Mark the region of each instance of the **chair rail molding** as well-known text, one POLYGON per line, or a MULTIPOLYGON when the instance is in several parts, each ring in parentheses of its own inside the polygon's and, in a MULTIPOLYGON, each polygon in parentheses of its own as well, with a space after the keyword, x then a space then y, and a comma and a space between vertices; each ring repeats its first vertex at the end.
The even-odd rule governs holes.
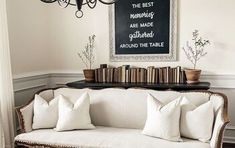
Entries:
MULTIPOLYGON (((66 84, 66 83, 78 80, 84 79, 83 72, 81 71, 77 71, 79 72, 42 72, 26 74, 18 75, 13 76, 13 82, 15 87, 16 84, 16 88, 21 89, 17 84, 22 83, 33 80, 33 81, 43 79, 47 79, 47 86, 51 86, 62 85, 66 84)), ((201 76, 201 81, 207 81, 211 83, 211 88, 214 89, 235 89, 235 75, 224 75, 216 74, 212 75, 205 74, 201 76)))
POLYGON ((14 92, 18 92, 27 90, 32 89, 44 87, 47 87, 49 83, 49 77, 50 79, 49 75, 50 76, 49 74, 44 74, 40 73, 40 74, 29 75, 13 76, 13 84, 14 92))
POLYGON ((201 77, 201 81, 207 81, 211 83, 211 88, 222 89, 235 89, 235 75, 218 75, 214 74, 216 75, 202 75, 201 77))

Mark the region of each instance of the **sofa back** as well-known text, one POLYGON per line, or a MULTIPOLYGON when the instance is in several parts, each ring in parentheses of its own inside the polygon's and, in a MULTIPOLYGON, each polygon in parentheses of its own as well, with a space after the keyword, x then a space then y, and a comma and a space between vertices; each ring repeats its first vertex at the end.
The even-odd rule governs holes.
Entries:
POLYGON ((166 104, 175 99, 181 95, 185 96, 193 103, 198 106, 210 100, 210 93, 202 92, 186 92, 182 93, 174 91, 159 91, 143 89, 119 89, 115 88, 99 90, 81 89, 62 88, 54 90, 54 97, 55 97, 61 94, 68 98, 71 102, 75 102, 84 92, 88 92, 90 96, 90 103, 91 101, 90 112, 93 125, 100 126, 120 127, 125 128, 133 128, 142 129, 145 123, 147 114, 147 94, 149 93, 151 94, 163 103, 166 104))

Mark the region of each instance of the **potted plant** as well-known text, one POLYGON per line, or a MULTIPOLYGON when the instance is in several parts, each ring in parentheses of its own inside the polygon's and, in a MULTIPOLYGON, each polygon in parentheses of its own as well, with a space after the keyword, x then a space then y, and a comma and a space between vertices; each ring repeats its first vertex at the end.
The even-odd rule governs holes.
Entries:
POLYGON ((187 41, 186 43, 186 47, 183 47, 183 50, 187 58, 193 65, 193 69, 185 69, 186 79, 187 77, 187 83, 198 83, 201 74, 201 70, 200 69, 196 69, 196 67, 198 63, 201 58, 207 55, 207 52, 205 51, 205 47, 210 44, 210 42, 209 40, 205 40, 201 37, 199 35, 199 31, 197 30, 195 30, 192 35, 193 46, 187 41))
POLYGON ((83 72, 85 77, 85 81, 90 82, 94 81, 95 74, 95 70, 91 68, 94 63, 94 58, 95 60, 94 53, 94 47, 95 39, 95 35, 91 35, 93 36, 89 36, 89 41, 85 47, 85 49, 78 53, 77 53, 79 57, 82 61, 86 67, 87 68, 83 70, 83 72))

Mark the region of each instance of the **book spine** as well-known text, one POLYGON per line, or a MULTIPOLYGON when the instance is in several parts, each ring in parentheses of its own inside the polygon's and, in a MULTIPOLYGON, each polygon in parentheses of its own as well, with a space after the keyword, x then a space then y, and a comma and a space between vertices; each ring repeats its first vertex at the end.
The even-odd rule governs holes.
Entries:
POLYGON ((139 68, 136 68, 136 82, 140 81, 139 80, 139 68))
POLYGON ((173 83, 176 83, 176 68, 173 68, 173 83))
POLYGON ((133 74, 133 82, 136 83, 137 81, 137 69, 135 68, 132 70, 134 71, 133 74))
POLYGON ((164 66, 162 75, 163 77, 163 83, 166 83, 166 68, 164 66))
POLYGON ((147 67, 147 83, 151 82, 150 81, 150 67, 147 67))
POLYGON ((102 70, 103 69, 99 68, 99 82, 102 82, 102 70))
POLYGON ((152 83, 156 83, 156 69, 154 67, 152 70, 152 83))
POLYGON ((157 85, 159 82, 159 69, 157 68, 154 70, 156 71, 155 74, 156 79, 155 80, 157 85))
POLYGON ((129 69, 126 69, 128 70, 124 70, 126 71, 125 74, 125 82, 128 83, 129 81, 129 69))
POLYGON ((105 68, 103 68, 103 83, 106 83, 107 81, 107 69, 105 68))
POLYGON ((182 70, 181 71, 180 83, 184 84, 185 82, 186 84, 186 77, 185 72, 186 71, 182 70))
POLYGON ((152 83, 152 79, 153 75, 152 76, 153 72, 153 67, 151 65, 150 69, 150 73, 149 77, 150 75, 149 82, 150 83, 152 83))
POLYGON ((121 82, 124 83, 125 83, 126 75, 126 66, 124 64, 121 69, 121 74, 122 72, 121 77, 121 82))
POLYGON ((143 83, 144 81, 144 68, 139 68, 139 83, 143 83))
POLYGON ((132 84, 134 81, 134 69, 132 68, 130 69, 131 73, 131 77, 130 80, 132 84))
POLYGON ((114 76, 113 80, 116 84, 117 80, 118 75, 117 77, 118 74, 117 73, 117 68, 114 68, 114 76))
POLYGON ((122 82, 122 67, 119 67, 119 80, 118 81, 119 83, 122 82))
POLYGON ((107 78, 106 77, 107 83, 110 83, 110 68, 107 68, 106 72, 106 76, 107 78))
POLYGON ((159 83, 163 83, 162 73, 163 69, 161 68, 159 68, 159 83))
POLYGON ((144 81, 146 84, 147 80, 147 69, 144 69, 144 81))
POLYGON ((114 82, 114 68, 111 68, 110 71, 110 81, 111 83, 114 82))
POLYGON ((165 73, 166 77, 166 83, 169 83, 169 76, 170 78, 169 71, 170 67, 166 67, 166 75, 165 73))
POLYGON ((100 83, 110 83, 114 82, 131 83, 154 83, 152 84, 166 83, 170 84, 173 83, 177 84, 182 83, 186 83, 186 80, 185 71, 179 66, 172 68, 170 66, 166 67, 155 68, 154 66, 150 66, 145 69, 146 68, 132 68, 131 69, 129 65, 125 65, 115 68, 110 68, 112 67, 106 68, 108 64, 101 64, 100 67, 102 68, 99 68, 95 69, 95 82, 100 83))
POLYGON ((98 82, 97 78, 98 74, 97 73, 97 69, 95 69, 95 82, 98 82))
POLYGON ((179 66, 177 66, 177 72, 176 73, 177 77, 176 75, 177 79, 176 82, 179 83, 180 83, 180 79, 181 67, 179 66))
POLYGON ((169 76, 168 74, 169 79, 169 83, 172 83, 172 68, 169 68, 169 76))

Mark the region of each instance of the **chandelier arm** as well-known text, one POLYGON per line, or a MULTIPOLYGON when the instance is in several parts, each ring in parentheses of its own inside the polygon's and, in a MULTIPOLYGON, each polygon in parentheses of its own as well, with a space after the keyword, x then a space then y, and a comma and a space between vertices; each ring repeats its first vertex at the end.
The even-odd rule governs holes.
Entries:
MULTIPOLYGON (((111 4, 115 4, 113 3, 117 2, 117 0, 110 2, 105 2, 101 0, 99 0, 101 3, 108 5, 111 4)), ((82 4, 83 5, 87 5, 88 3, 88 2, 92 4, 96 3, 97 1, 97 0, 91 1, 93 0, 87 0, 89 1, 82 4)), ((51 2, 47 1, 41 0, 42 2, 49 3, 53 3, 57 1, 58 0, 49 1, 51 2)), ((69 2, 69 5, 74 6, 78 6, 74 3, 69 2)))
POLYGON ((69 3, 69 5, 74 6, 75 6, 77 5, 73 3, 69 3))
POLYGON ((57 0, 59 5, 63 8, 67 8, 70 3, 70 0, 57 0), (64 4, 66 5, 63 5, 64 4))
POLYGON ((57 1, 58 0, 41 0, 42 2, 47 3, 53 3, 57 1))
POLYGON ((97 0, 94 0, 92 3, 92 0, 86 0, 86 2, 89 8, 94 9, 97 3, 97 0), (91 4, 90 5, 90 3, 91 3, 91 4))
POLYGON ((91 3, 92 4, 97 3, 97 0, 93 0, 92 2, 92 0, 88 0, 90 4, 91 3))
MULTIPOLYGON (((93 4, 97 2, 97 0, 91 1, 93 0, 88 0, 89 2, 90 3, 93 4)), ((78 6, 74 3, 69 2, 69 5, 74 6, 78 6)), ((85 2, 81 5, 87 5, 89 3, 86 2, 85 2)), ((54 0, 56 1, 58 0, 54 0)))
POLYGON ((110 5, 115 3, 119 0, 114 0, 111 2, 106 2, 102 0, 99 0, 99 2, 101 2, 103 4, 110 5))

